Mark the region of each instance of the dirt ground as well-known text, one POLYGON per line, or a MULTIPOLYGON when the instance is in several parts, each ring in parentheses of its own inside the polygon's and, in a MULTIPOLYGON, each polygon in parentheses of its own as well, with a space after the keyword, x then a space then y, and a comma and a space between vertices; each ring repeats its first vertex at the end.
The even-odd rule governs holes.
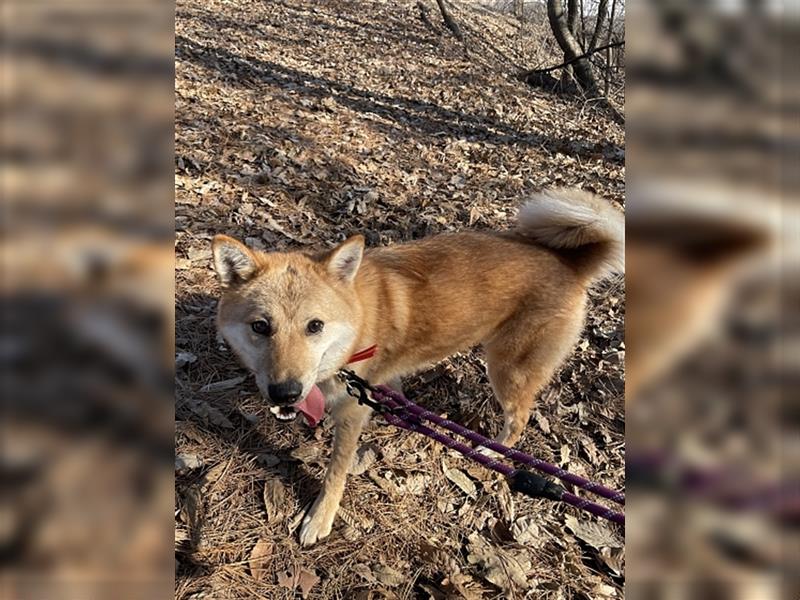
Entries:
MULTIPOLYGON (((465 46, 446 34, 432 4, 428 24, 421 19, 415 2, 296 1, 263 3, 240 0, 180 0, 176 12, 176 346, 176 598, 620 598, 624 577, 623 532, 567 506, 511 495, 505 481, 428 441, 374 419, 366 433, 331 537, 309 549, 301 549, 295 535, 300 518, 318 490, 329 451, 330 421, 313 431, 299 421, 288 426, 275 421, 259 398, 254 384, 215 333, 214 318, 218 288, 211 264, 210 239, 216 233, 230 234, 259 249, 322 248, 359 231, 373 247, 461 228, 507 228, 526 192, 548 186, 580 186, 622 203, 624 191, 624 130, 581 99, 529 88, 514 78, 515 65, 536 66, 560 61, 542 24, 521 29, 515 21, 478 8, 454 10, 468 32, 465 46)), ((572 357, 541 395, 520 449, 616 488, 624 487, 624 283, 620 277, 594 289, 586 329, 572 357)), ((501 416, 491 396, 480 349, 456 356, 405 382, 410 398, 479 431, 493 435, 499 431, 501 416)))

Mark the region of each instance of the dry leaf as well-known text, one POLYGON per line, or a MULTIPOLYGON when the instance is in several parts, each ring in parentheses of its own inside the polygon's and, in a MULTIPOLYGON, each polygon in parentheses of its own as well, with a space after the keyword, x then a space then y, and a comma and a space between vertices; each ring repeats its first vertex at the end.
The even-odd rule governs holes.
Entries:
POLYGON ((293 571, 284 571, 279 573, 277 579, 278 585, 287 589, 291 591, 295 589, 296 585, 296 579, 295 575, 293 571))
POLYGON ((206 421, 217 426, 227 429, 232 429, 233 425, 230 421, 218 408, 214 407, 203 401, 198 401, 191 404, 191 410, 197 415, 206 421))
POLYGON ((271 523, 279 519, 284 516, 284 510, 287 504, 287 495, 285 487, 280 480, 273 478, 266 481, 264 487, 263 495, 267 517, 267 523, 271 523))
POLYGON ((351 569, 353 573, 359 576, 369 583, 377 583, 377 580, 373 573, 371 568, 367 565, 363 563, 357 563, 351 569))
POLYGON ((374 527, 374 520, 361 513, 355 514, 346 508, 344 507, 340 507, 337 516, 348 526, 353 529, 368 532, 374 527))
POLYGON ((529 547, 536 547, 541 545, 543 541, 538 527, 533 516, 524 516, 517 519, 510 527, 510 531, 515 541, 529 547))
POLYGON ((181 369, 187 365, 195 363, 197 360, 197 356, 190 352, 181 351, 181 352, 176 353, 175 362, 175 369, 181 369))
POLYGON ((209 383, 200 389, 200 393, 214 393, 234 389, 246 380, 246 376, 237 377, 221 381, 209 383))
POLYGON ((257 580, 260 581, 266 571, 265 564, 272 555, 274 548, 274 544, 266 539, 262 538, 256 544, 251 551, 249 559, 249 563, 251 575, 257 580))
POLYGON ((624 562, 625 552, 624 548, 610 548, 606 547, 601 549, 599 555, 602 561, 615 576, 622 576, 624 569, 624 562))
POLYGON ((560 451, 560 463, 562 467, 566 467, 570 461, 570 448, 566 445, 562 445, 560 451))
POLYGON ((322 449, 320 446, 313 444, 306 444, 294 449, 289 453, 291 457, 305 464, 312 464, 320 462, 322 458, 322 449))
POLYGON ((299 586, 303 598, 307 598, 310 591, 320 580, 316 573, 303 568, 297 576, 297 585, 299 586))
POLYGON ((281 461, 279 457, 273 454, 259 454, 256 458, 257 462, 265 467, 270 468, 278 465, 281 461))
POLYGON ((401 492, 395 483, 389 479, 390 472, 388 472, 383 476, 379 475, 376 470, 369 470, 368 473, 369 478, 379 486, 390 498, 394 498, 400 495, 401 492))
POLYGON ((474 483, 464 472, 457 469, 450 469, 443 461, 443 470, 446 477, 463 491, 468 496, 472 498, 476 497, 476 488, 474 483))
POLYGON ((366 472, 378 458, 378 448, 373 444, 366 444, 358 449, 350 469, 349 473, 353 475, 360 475, 366 472))
POLYGON ((218 481, 222 477, 231 461, 229 460, 215 465, 207 471, 203 479, 203 489, 204 491, 218 481))
POLYGON ((550 434, 551 430, 550 424, 548 419, 537 410, 533 412, 535 419, 541 431, 545 434, 550 434))
POLYGON ((609 527, 599 522, 584 520, 579 521, 577 518, 571 515, 565 515, 565 522, 566 526, 575 536, 598 550, 605 547, 612 548, 622 548, 624 545, 624 540, 614 531, 609 527))
POLYGON ((278 584, 283 587, 291 591, 299 587, 303 598, 307 598, 310 591, 321 579, 315 573, 304 568, 297 570, 297 567, 293 567, 290 571, 281 572, 278 576, 278 584))
POLYGON ((390 566, 386 565, 379 565, 371 569, 377 581, 389 587, 395 587, 404 583, 407 581, 407 576, 390 566))
POLYGON ((402 491, 414 495, 419 495, 423 494, 431 478, 422 474, 415 474, 407 477, 401 487, 402 491))
POLYGON ((531 568, 530 558, 524 553, 513 553, 491 545, 476 533, 472 533, 469 538, 467 561, 471 564, 477 565, 481 570, 481 576, 491 583, 499 587, 507 593, 526 589, 529 585, 527 573, 531 568))
POLYGON ((615 598, 619 597, 617 590, 613 587, 606 584, 600 584, 595 588, 596 597, 601 598, 615 598))
POLYGON ((195 454, 180 454, 175 457, 175 471, 182 474, 194 469, 201 467, 203 463, 202 459, 195 454))

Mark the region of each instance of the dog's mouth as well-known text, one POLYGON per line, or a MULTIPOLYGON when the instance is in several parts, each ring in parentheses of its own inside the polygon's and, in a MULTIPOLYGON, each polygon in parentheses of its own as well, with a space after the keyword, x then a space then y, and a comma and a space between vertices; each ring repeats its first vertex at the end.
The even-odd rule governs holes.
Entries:
POLYGON ((282 422, 288 422, 293 421, 301 412, 311 427, 315 427, 323 417, 325 406, 325 399, 320 389, 315 384, 304 399, 294 405, 288 406, 270 406, 269 409, 276 419, 282 422))
POLYGON ((277 420, 285 422, 292 421, 298 416, 298 412, 294 406, 271 406, 269 409, 272 414, 274 415, 277 420))

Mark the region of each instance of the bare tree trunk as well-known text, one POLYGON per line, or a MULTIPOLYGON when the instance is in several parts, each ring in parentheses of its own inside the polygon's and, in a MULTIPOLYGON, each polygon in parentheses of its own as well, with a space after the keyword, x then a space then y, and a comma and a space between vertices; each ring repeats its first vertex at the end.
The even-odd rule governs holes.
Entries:
POLYGON ((524 22, 525 18, 524 11, 524 0, 515 0, 515 6, 514 11, 520 22, 524 22))
MULTIPOLYGON (((610 88, 611 54, 611 48, 606 49, 606 71, 604 85, 604 96, 608 98, 609 86, 610 88)), ((614 22, 617 0, 612 0, 612 5, 609 19, 608 32, 606 42, 607 47, 610 43, 614 26, 614 22)))
POLYGON ((459 41, 463 41, 463 35, 458 25, 449 13, 444 0, 436 0, 444 21, 447 27, 459 41))
POLYGON ((597 11, 597 18, 591 39, 586 50, 589 51, 593 50, 597 45, 600 40, 600 36, 606 20, 608 5, 608 0, 599 0, 597 11))
MULTIPOLYGON (((566 14, 567 20, 567 24, 569 31, 575 39, 579 42, 577 37, 579 12, 578 7, 578 0, 567 0, 567 10, 566 14)), ((564 56, 564 62, 569 65, 563 68, 561 74, 562 85, 566 90, 575 80, 575 76, 568 56, 565 51, 564 56)))
POLYGON ((579 15, 578 0, 568 0, 567 15, 568 27, 573 36, 577 35, 578 29, 578 23, 579 15))
MULTIPOLYGON (((548 17, 551 28, 559 46, 564 53, 565 62, 570 61, 575 73, 578 83, 585 93, 591 96, 597 96, 597 82, 587 57, 580 58, 582 51, 570 28, 568 16, 565 12, 562 0, 548 0, 547 5, 548 17)), ((568 0, 573 3, 577 0, 568 0)))

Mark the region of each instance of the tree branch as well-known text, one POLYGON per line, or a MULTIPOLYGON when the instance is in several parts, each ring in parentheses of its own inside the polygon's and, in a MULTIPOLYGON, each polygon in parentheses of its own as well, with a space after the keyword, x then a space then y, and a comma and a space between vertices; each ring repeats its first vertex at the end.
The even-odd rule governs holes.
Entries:
POLYGON ((548 73, 567 66, 586 58, 597 52, 608 49, 625 45, 625 41, 623 40, 595 48, 558 65, 542 69, 535 69, 524 72, 520 75, 521 80, 531 75, 537 74, 548 73))
POLYGON ((446 7, 444 0, 436 0, 446 26, 459 41, 464 41, 463 35, 457 23, 452 17, 446 7))

